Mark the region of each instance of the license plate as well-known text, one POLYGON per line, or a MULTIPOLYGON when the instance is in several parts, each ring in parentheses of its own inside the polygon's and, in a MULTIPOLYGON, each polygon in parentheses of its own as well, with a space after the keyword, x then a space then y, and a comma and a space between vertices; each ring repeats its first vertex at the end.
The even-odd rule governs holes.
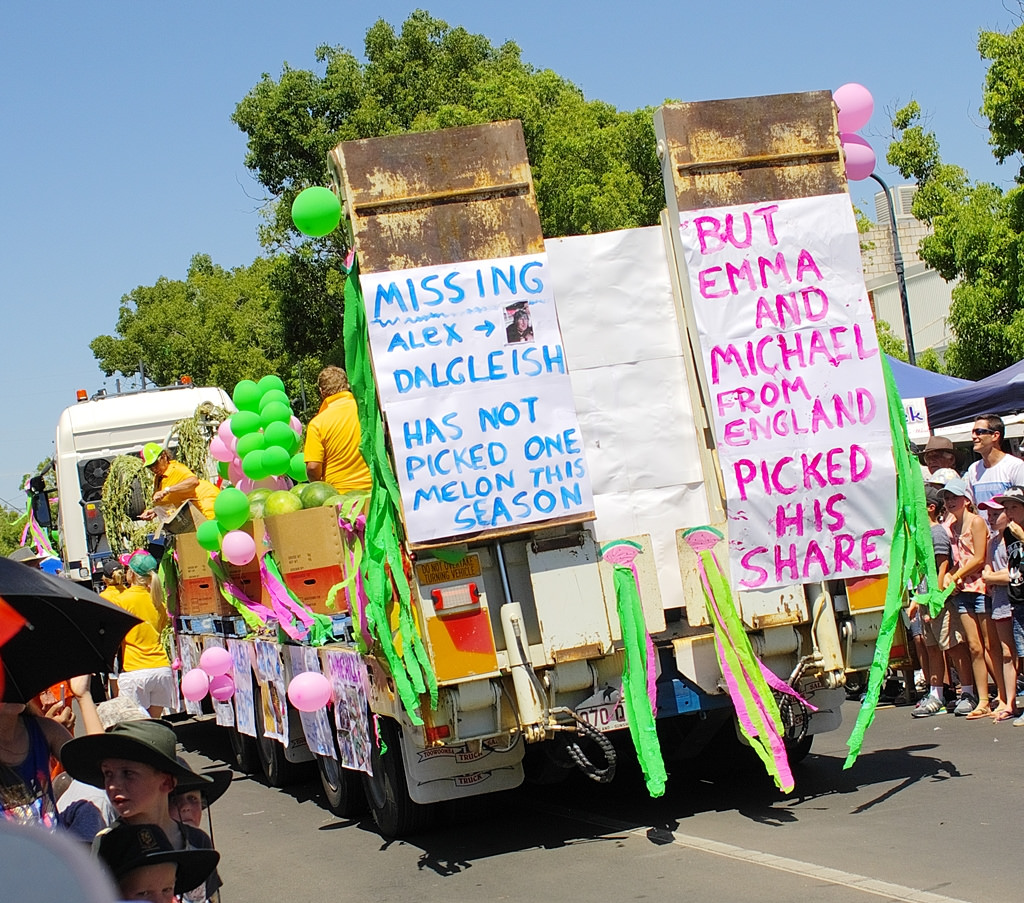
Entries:
POLYGON ((457 563, 452 564, 436 559, 416 563, 416 574, 418 581, 421 585, 431 585, 457 581, 481 576, 481 568, 479 556, 475 554, 470 554, 457 563))
POLYGON ((577 715, 593 727, 602 732, 614 730, 628 727, 622 702, 610 702, 593 705, 581 706, 575 710, 577 715))

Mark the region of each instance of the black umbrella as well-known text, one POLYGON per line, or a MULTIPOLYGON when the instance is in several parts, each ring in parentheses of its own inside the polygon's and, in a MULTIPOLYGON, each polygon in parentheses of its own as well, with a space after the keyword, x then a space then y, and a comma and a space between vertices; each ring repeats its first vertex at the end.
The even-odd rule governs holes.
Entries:
POLYGON ((0 647, 5 675, 3 702, 25 702, 44 689, 62 680, 79 675, 109 670, 126 633, 139 622, 135 617, 74 582, 56 577, 7 558, 0 557, 0 596, 27 621, 27 625, 0 647))

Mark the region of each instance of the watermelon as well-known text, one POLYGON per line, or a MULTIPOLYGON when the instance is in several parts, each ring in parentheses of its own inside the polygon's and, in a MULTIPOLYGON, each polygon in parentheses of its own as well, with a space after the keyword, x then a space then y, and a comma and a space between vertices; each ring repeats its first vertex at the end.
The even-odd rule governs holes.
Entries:
POLYGON ((311 508, 320 507, 325 500, 330 497, 339 494, 333 485, 320 481, 307 483, 300 491, 299 496, 302 502, 303 508, 311 508))
POLYGON ((344 497, 336 493, 335 494, 327 497, 321 503, 321 507, 333 507, 344 502, 344 497))
POLYGON ((264 506, 264 513, 267 517, 285 514, 300 510, 302 507, 302 503, 298 496, 287 490, 278 490, 270 494, 265 501, 264 506))

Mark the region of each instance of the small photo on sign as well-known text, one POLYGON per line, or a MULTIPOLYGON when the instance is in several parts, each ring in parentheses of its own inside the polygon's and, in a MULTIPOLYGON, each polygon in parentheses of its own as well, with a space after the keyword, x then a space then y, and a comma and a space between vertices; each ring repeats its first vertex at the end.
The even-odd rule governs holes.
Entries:
POLYGON ((504 320, 506 331, 507 344, 526 342, 534 342, 534 332, 531 320, 528 301, 521 301, 504 308, 504 320))

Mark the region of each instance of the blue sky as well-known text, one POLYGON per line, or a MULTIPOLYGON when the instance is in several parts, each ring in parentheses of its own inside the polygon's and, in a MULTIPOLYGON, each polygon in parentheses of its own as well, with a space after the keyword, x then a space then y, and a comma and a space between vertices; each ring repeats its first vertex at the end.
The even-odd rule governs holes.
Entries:
MULTIPOLYGON (((397 27, 415 6, 390 0, 358 5, 341 2, 154 3, 124 2, 82 3, 10 0, 0 29, 2 210, 0 221, 0 294, 8 391, 0 402, 0 498, 21 508, 20 476, 52 452, 56 420, 81 387, 91 392, 106 384, 87 346, 92 337, 113 331, 120 297, 135 287, 184 275, 190 256, 202 251, 226 267, 248 263, 258 254, 259 188, 244 167, 245 140, 228 118, 237 103, 265 72, 278 76, 284 61, 297 68, 314 67, 314 48, 321 43, 340 44, 361 56, 365 29, 381 16, 397 27)), ((498 3, 440 0, 425 6, 435 16, 487 36, 495 43, 511 39, 521 45, 524 60, 573 80, 588 95, 627 110, 671 98, 694 100, 834 88, 850 80, 863 83, 875 94, 876 113, 864 131, 882 160, 877 171, 892 184, 900 179, 883 161, 888 132, 886 112, 914 97, 925 110, 947 160, 965 166, 972 177, 1010 186, 1017 164, 995 165, 979 110, 985 69, 975 49, 979 29, 1008 30, 1020 23, 996 0, 826 4, 793 0, 783 3, 724 0, 716 4, 644 0, 626 5, 595 0, 585 6, 553 0, 498 3)), ((853 196, 872 213, 871 191, 857 186, 853 196)))

